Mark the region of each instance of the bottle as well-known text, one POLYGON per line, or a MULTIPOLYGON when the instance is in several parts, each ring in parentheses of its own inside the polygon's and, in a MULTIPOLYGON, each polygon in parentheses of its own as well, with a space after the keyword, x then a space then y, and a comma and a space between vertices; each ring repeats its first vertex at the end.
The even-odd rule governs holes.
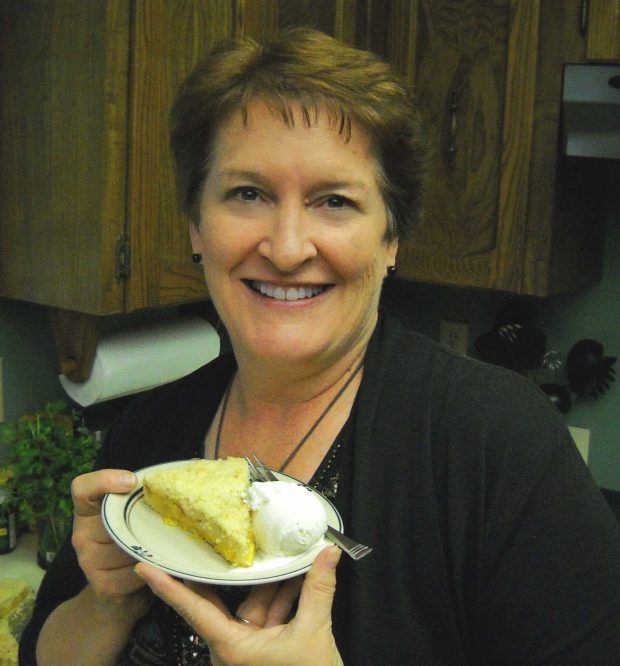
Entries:
POLYGON ((10 553, 16 546, 17 539, 16 524, 16 517, 15 510, 13 506, 11 493, 4 488, 0 488, 0 554, 10 553))

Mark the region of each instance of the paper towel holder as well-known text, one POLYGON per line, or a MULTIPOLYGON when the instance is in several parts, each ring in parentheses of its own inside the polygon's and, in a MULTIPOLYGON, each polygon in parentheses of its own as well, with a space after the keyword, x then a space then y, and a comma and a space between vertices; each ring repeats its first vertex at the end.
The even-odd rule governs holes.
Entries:
POLYGON ((73 382, 82 383, 89 379, 93 365, 99 340, 102 320, 100 316, 54 308, 50 308, 49 312, 58 356, 61 373, 73 382))

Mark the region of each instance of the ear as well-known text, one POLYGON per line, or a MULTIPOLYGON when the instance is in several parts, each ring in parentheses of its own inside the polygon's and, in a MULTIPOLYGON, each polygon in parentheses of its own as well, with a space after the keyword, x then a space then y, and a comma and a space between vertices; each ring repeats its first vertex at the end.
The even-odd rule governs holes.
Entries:
POLYGON ((396 258, 398 247, 398 237, 388 242, 386 251, 387 265, 396 265, 396 258))
POLYGON ((199 226, 192 221, 189 225, 190 238, 192 249, 194 253, 201 253, 201 239, 199 226))

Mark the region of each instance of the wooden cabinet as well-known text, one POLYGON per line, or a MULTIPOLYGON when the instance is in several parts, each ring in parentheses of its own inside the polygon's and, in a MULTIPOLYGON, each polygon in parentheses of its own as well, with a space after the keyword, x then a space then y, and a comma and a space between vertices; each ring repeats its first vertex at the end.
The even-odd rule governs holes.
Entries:
POLYGON ((179 84, 211 45, 227 36, 274 34, 278 28, 294 23, 314 26, 352 42, 356 28, 354 1, 216 0, 3 0, 0 4, 0 91, 2 95, 0 123, 0 295, 93 315, 104 315, 200 300, 207 296, 201 269, 191 263, 186 219, 178 213, 168 132, 168 112, 179 84))
POLYGON ((398 32, 398 40, 386 40, 386 55, 412 83, 416 96, 428 119, 431 154, 425 217, 410 241, 399 246, 399 276, 414 280, 543 296, 578 287, 597 278, 600 271, 600 231, 602 220, 597 209, 599 203, 600 163, 563 159, 558 148, 563 63, 586 61, 586 39, 592 39, 592 28, 580 30, 582 3, 570 0, 490 0, 486 2, 464 2, 460 0, 405 0, 389 3, 388 32, 398 32))
POLYGON ((0 295, 97 316, 196 301, 207 297, 200 269, 191 263, 186 219, 177 212, 172 161, 168 143, 168 114, 176 88, 206 50, 223 36, 272 34, 288 24, 307 24, 385 55, 410 80, 429 121, 429 140, 433 150, 425 218, 410 242, 400 244, 399 275, 405 279, 540 295, 571 289, 597 276, 600 258, 595 190, 600 180, 597 161, 573 161, 559 156, 558 143, 563 63, 617 58, 618 0, 282 0, 2 0, 0 10, 0 295))
POLYGON ((156 0, 132 3, 125 0, 53 1, 18 0, 2 2, 2 141, 0 167, 0 240, 1 244, 0 295, 101 316, 205 296, 199 270, 190 264, 186 225, 176 212, 171 159, 164 128, 173 90, 209 43, 234 31, 233 2, 202 3, 182 0, 174 3, 156 0))
POLYGON ((581 9, 581 29, 587 40, 587 58, 591 60, 615 61, 620 60, 620 0, 582 0, 581 9))

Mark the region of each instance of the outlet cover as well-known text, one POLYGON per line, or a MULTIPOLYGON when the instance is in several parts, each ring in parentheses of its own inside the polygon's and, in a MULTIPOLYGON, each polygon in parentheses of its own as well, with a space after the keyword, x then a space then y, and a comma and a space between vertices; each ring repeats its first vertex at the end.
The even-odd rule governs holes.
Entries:
POLYGON ((440 323, 440 342, 457 353, 465 355, 468 351, 468 341, 469 333, 468 324, 464 322, 459 322, 443 319, 440 323))

